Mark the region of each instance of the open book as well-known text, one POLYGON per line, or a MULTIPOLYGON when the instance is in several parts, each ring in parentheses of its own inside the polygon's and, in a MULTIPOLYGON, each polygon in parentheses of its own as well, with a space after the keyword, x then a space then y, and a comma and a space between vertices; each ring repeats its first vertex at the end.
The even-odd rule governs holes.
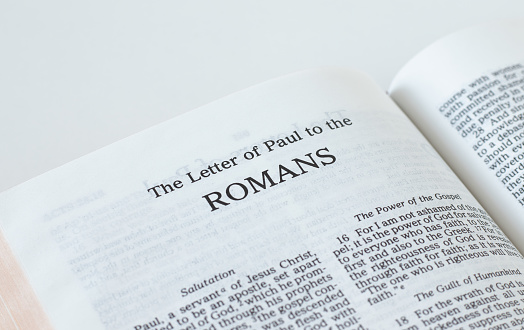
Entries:
POLYGON ((468 29, 440 41, 417 56, 395 77, 388 95, 364 74, 345 69, 320 69, 286 76, 235 94, 120 141, 0 194, 1 258, 0 269, 1 329, 120 329, 139 330, 198 329, 450 329, 522 328, 524 319, 524 247, 524 37, 521 26, 468 29))

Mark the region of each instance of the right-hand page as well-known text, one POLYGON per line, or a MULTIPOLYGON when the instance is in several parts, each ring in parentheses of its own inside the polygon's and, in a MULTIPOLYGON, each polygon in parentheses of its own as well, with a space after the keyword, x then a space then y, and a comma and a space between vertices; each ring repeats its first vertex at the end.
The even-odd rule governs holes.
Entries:
POLYGON ((410 61, 396 76, 389 90, 391 96, 436 148, 474 195, 519 249, 524 252, 524 24, 509 23, 476 27, 456 33, 433 44, 410 61))

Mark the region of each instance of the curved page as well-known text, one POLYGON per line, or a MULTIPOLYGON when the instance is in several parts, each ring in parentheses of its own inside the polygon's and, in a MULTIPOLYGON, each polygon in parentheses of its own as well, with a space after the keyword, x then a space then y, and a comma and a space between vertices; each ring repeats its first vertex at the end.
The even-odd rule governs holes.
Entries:
POLYGON ((401 70, 391 85, 390 95, 416 124, 449 164, 520 250, 524 249, 524 62, 524 27, 521 23, 470 28, 443 39, 431 46, 416 57, 401 70))

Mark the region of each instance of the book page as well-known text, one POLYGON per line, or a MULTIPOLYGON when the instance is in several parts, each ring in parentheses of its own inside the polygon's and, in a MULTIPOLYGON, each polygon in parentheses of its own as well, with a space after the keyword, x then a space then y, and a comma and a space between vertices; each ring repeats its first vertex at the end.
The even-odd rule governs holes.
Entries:
POLYGON ((391 85, 390 95, 416 124, 458 175, 521 251, 524 247, 524 136, 523 129, 524 125, 524 37, 523 24, 493 24, 468 29, 442 39, 422 52, 401 70, 391 85))
POLYGON ((243 91, 109 146, 0 195, 1 228, 55 329, 126 329, 130 330, 205 329, 396 329, 507 326, 523 324, 524 260, 486 213, 413 125, 376 84, 360 73, 338 69, 326 69, 292 75, 243 91))

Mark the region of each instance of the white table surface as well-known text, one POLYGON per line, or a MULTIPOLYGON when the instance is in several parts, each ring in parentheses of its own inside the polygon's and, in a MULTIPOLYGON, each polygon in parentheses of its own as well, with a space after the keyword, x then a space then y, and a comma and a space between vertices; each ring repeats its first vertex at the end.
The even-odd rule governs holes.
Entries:
POLYGON ((227 1, 128 0, 124 1, 91 0, 87 1, 28 1, 2 0, 0 4, 0 192, 85 154, 184 112, 246 87, 283 74, 320 66, 341 66, 357 68, 367 72, 385 89, 398 69, 420 50, 440 37, 469 25, 509 19, 524 19, 524 0, 500 0, 380 1, 376 0, 294 1, 227 1))

